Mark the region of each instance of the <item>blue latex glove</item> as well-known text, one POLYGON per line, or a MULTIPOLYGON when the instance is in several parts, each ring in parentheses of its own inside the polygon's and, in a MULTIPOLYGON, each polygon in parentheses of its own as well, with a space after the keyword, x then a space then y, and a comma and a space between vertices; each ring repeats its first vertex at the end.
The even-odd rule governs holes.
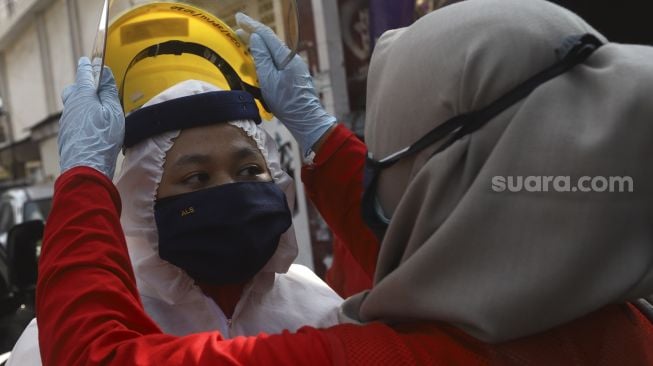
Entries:
POLYGON ((61 119, 58 139, 61 173, 75 166, 86 166, 91 167, 105 174, 109 179, 113 179, 117 157, 123 143, 125 121, 114 77, 110 69, 105 67, 99 89, 95 87, 91 64, 88 58, 82 57, 79 61, 75 84, 69 86, 63 91, 62 98, 64 107, 61 119))
POLYGON ((313 81, 306 64, 297 54, 285 68, 280 70, 278 66, 284 61, 290 52, 288 48, 274 33, 270 28, 241 13, 236 13, 236 20, 240 29, 236 32, 244 42, 249 43, 249 47, 256 64, 257 73, 263 97, 274 115, 286 126, 298 142, 305 156, 309 154, 312 147, 335 122, 336 118, 325 111, 314 88, 313 81))

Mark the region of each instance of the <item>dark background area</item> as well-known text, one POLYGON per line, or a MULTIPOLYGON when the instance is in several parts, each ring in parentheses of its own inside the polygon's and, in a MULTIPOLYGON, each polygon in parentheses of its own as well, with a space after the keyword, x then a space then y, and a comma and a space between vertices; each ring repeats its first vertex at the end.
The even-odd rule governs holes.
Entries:
MULTIPOLYGON (((653 30, 651 16, 653 12, 649 9, 653 8, 653 2, 649 0, 623 0, 619 1, 609 0, 549 0, 552 2, 562 6, 576 13, 596 29, 608 38, 611 42, 622 43, 653 45, 653 30)), ((474 1, 472 0, 450 0, 444 6, 463 1, 474 1)))
POLYGON ((653 2, 649 0, 642 1, 626 0, 617 1, 599 0, 555 0, 554 2, 577 13, 591 25, 608 38, 611 42, 641 44, 653 45, 653 30, 651 16, 652 14, 653 2))

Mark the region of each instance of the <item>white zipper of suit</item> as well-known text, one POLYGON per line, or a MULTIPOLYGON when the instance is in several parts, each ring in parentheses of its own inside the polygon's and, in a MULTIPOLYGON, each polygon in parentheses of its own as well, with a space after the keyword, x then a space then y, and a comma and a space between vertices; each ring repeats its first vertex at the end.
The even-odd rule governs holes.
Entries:
MULTIPOLYGON (((245 287, 241 296, 235 307, 232 317, 227 317, 224 312, 216 302, 211 298, 202 293, 206 304, 217 319, 220 333, 227 338, 233 338, 234 336, 233 332, 235 323, 245 304, 251 292, 252 286, 252 282, 245 287)), ((240 334, 236 334, 235 336, 242 335, 240 334)))

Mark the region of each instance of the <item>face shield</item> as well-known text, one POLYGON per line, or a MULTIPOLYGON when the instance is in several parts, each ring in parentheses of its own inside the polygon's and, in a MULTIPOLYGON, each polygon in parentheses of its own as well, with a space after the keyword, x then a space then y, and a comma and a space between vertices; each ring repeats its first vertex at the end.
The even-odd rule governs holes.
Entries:
POLYGON ((272 118, 263 101, 258 84, 254 62, 247 48, 234 33, 236 12, 243 12, 270 26, 285 42, 292 51, 286 62, 296 53, 299 39, 297 8, 295 0, 244 1, 240 0, 144 1, 140 0, 105 0, 92 55, 96 79, 101 78, 102 66, 107 65, 113 70, 124 110, 127 114, 141 107, 146 101, 175 84, 189 79, 205 81, 226 90, 245 90, 255 97, 262 117, 268 120, 272 118))

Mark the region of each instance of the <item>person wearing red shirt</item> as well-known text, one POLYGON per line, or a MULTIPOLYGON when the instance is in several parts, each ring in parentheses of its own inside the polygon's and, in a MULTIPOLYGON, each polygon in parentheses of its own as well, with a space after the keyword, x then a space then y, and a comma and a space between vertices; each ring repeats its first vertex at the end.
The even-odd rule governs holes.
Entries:
POLYGON ((367 158, 362 143, 318 109, 309 76, 298 57, 284 70, 273 70, 274 61, 285 57, 284 49, 269 30, 243 18, 265 98, 276 115, 289 126, 306 152, 314 150, 312 192, 320 192, 314 202, 338 237, 347 238, 359 229, 360 221, 349 222, 362 208, 364 220, 381 242, 373 289, 349 298, 341 308, 341 325, 321 330, 305 327, 295 332, 225 340, 216 332, 179 337, 164 335, 142 310, 119 222, 120 199, 109 178, 122 141, 120 108, 112 78, 107 76, 96 95, 88 63, 80 65, 77 84, 66 98, 60 133, 62 176, 57 180, 52 211, 47 224, 39 270, 37 307, 42 357, 45 365, 154 364, 195 365, 238 364, 531 364, 636 365, 653 364, 653 325, 629 301, 653 293, 650 237, 652 178, 639 157, 651 152, 653 106, 648 102, 653 74, 650 47, 610 44, 574 14, 540 0, 476 0, 448 6, 427 16, 406 29, 387 32, 379 41, 371 64, 368 88, 367 158), (535 167, 548 174, 600 176, 615 171, 636 181, 638 189, 625 195, 579 191, 538 191, 505 187, 491 177, 532 175, 535 167))

